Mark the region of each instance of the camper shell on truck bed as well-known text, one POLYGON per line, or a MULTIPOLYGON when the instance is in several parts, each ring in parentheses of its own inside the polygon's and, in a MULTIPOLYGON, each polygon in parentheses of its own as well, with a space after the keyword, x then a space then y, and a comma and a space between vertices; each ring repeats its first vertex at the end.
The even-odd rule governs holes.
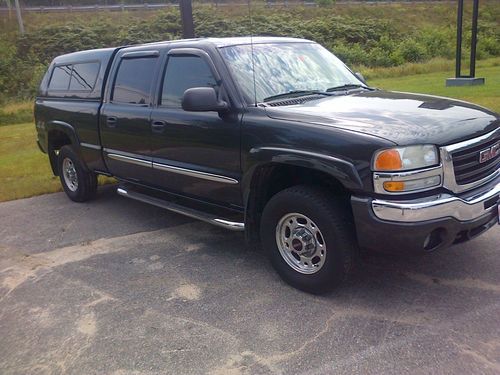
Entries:
POLYGON ((107 48, 72 53, 56 57, 52 62, 42 80, 38 92, 35 111, 36 123, 37 128, 44 125, 44 131, 37 133, 37 143, 42 151, 49 154, 50 163, 54 174, 57 174, 57 160, 52 149, 49 149, 49 134, 54 138, 50 140, 50 147, 55 148, 67 143, 69 138, 72 144, 79 144, 78 152, 89 169, 98 171, 107 174, 106 168, 103 162, 100 147, 85 147, 88 145, 100 145, 98 116, 110 67, 110 62, 119 48, 107 48))

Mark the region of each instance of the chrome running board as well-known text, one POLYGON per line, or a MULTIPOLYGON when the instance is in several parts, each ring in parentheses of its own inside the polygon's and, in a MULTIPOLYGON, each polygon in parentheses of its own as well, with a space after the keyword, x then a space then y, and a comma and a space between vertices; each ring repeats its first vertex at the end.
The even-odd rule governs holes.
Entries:
POLYGON ((244 231, 244 223, 232 221, 214 216, 191 208, 186 207, 154 197, 128 189, 124 187, 118 187, 117 192, 119 195, 166 209, 173 212, 177 213, 199 220, 227 229, 235 231, 244 231))

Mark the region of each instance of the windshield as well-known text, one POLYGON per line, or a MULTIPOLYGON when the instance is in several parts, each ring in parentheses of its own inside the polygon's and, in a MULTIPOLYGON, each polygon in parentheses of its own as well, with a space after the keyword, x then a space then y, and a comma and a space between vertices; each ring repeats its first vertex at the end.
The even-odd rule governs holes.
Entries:
POLYGON ((356 78, 340 60, 323 47, 315 43, 298 43, 254 44, 253 49, 254 60, 252 63, 252 45, 239 45, 220 48, 221 53, 232 72, 235 79, 245 95, 249 103, 254 103, 255 98, 254 94, 253 67, 255 65, 255 79, 256 99, 258 103, 263 102, 266 98, 297 91, 325 91, 331 88, 346 85, 359 85, 366 86, 356 78))

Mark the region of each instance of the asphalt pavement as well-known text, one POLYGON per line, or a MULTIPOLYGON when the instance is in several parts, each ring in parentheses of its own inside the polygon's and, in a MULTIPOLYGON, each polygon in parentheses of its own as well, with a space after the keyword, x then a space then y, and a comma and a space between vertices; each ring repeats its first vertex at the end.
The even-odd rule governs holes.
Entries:
POLYGON ((262 252, 244 249, 243 234, 231 232, 118 196, 111 185, 100 189, 97 199, 83 204, 72 203, 61 193, 8 202, 0 203, 0 374, 345 374, 500 374, 500 225, 474 240, 437 253, 415 258, 397 257, 373 254, 364 259, 356 274, 341 288, 326 296, 314 296, 295 290, 281 281, 262 252))

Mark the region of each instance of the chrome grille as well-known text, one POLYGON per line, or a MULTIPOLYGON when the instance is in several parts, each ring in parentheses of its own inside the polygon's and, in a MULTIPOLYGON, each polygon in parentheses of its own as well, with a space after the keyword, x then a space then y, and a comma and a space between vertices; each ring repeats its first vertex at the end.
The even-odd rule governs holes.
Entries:
POLYGON ((481 143, 459 151, 453 152, 451 153, 456 183, 459 185, 465 185, 484 179, 498 170, 500 166, 500 154, 493 158, 482 163, 480 163, 480 152, 496 144, 500 138, 497 137, 486 142, 481 143))
POLYGON ((500 127, 492 131, 479 137, 446 146, 440 147, 440 156, 444 172, 443 176, 444 180, 443 186, 453 192, 458 193, 473 189, 497 178, 500 176, 500 160, 498 156, 482 163, 479 160, 481 152, 496 144, 500 139, 500 127))

